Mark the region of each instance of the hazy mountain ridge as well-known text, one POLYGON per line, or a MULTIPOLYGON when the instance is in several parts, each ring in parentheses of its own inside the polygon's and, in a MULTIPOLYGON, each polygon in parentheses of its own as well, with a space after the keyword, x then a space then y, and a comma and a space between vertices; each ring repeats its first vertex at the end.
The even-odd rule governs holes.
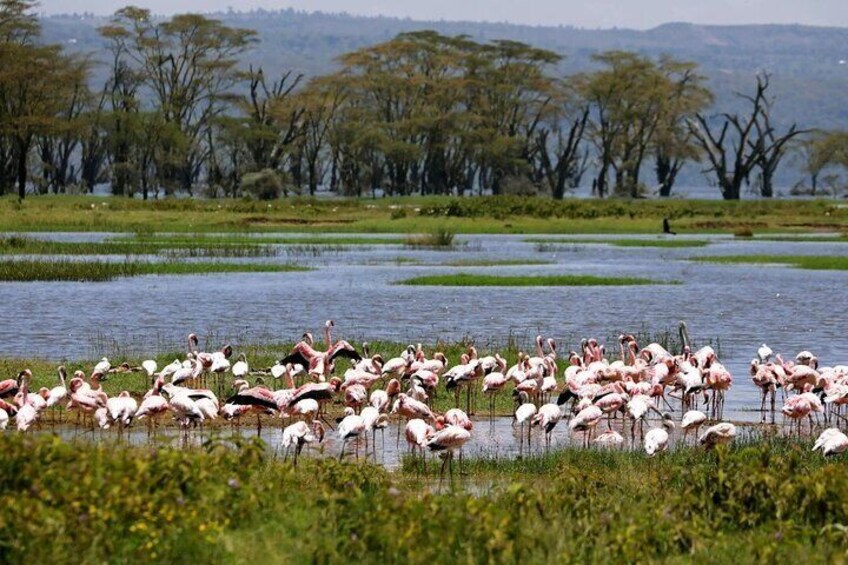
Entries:
MULTIPOLYGON (((848 106, 844 103, 848 87, 848 28, 781 25, 708 26, 685 23, 668 23, 646 31, 619 29, 592 30, 567 27, 539 27, 501 23, 422 21, 381 17, 361 17, 342 14, 308 13, 291 10, 209 14, 229 25, 258 31, 259 41, 246 55, 244 62, 262 66, 268 75, 274 76, 291 69, 311 77, 335 70, 335 58, 344 53, 387 40, 404 31, 432 29, 447 35, 465 34, 478 41, 512 39, 554 51, 565 56, 557 71, 566 74, 593 69, 592 55, 605 50, 628 50, 654 56, 669 54, 679 59, 697 62, 716 96, 714 111, 747 112, 747 103, 735 96, 734 92, 753 93, 756 73, 766 69, 772 75, 770 93, 777 100, 772 113, 774 125, 783 130, 796 121, 801 128, 848 128, 848 106)), ((108 22, 108 18, 85 16, 51 16, 42 19, 44 41, 64 44, 69 51, 90 54, 93 58, 103 60, 105 42, 98 35, 97 28, 108 22)), ((802 178, 798 158, 791 158, 777 175, 781 185, 790 186, 802 178)), ((684 168, 680 183, 699 184, 698 164, 684 168)), ((104 66, 95 72, 92 80, 99 85, 107 78, 104 66)))
MULTIPOLYGON (((273 11, 251 11, 210 14, 230 25, 258 31, 260 41, 247 57, 250 63, 261 65, 272 75, 291 68, 310 76, 333 71, 335 56, 388 39, 404 31, 432 29, 448 35, 466 34, 477 40, 513 39, 555 51, 565 57, 560 66, 564 74, 592 68, 591 54, 612 49, 630 50, 652 55, 669 54, 677 58, 698 62, 717 95, 717 108, 733 103, 733 91, 750 91, 753 87, 753 74, 764 69, 772 73, 773 93, 777 98, 777 113, 780 123, 796 122, 809 127, 848 126, 848 107, 843 103, 848 81, 848 28, 774 25, 707 26, 684 23, 668 23, 646 31, 619 29, 592 30, 567 27, 539 27, 501 23, 422 21, 381 17, 358 17, 342 14, 306 13, 292 10, 273 11)), ((86 16, 51 16, 42 19, 45 41, 63 43, 69 50, 96 54, 105 45, 97 33, 97 27, 107 22, 107 18, 86 16)))

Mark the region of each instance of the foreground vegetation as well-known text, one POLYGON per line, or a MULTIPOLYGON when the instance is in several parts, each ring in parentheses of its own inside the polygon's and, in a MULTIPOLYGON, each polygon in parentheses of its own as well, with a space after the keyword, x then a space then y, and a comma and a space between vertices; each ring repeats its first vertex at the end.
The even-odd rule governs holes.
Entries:
POLYGON ((411 463, 394 475, 377 466, 302 457, 299 468, 270 458, 262 443, 210 440, 201 449, 131 448, 109 444, 68 443, 49 435, 6 434, 0 438, 0 477, 5 487, 0 498, 0 559, 6 563, 65 561, 70 554, 78 562, 157 560, 161 562, 379 562, 570 562, 684 560, 737 563, 803 559, 804 563, 842 560, 848 538, 848 489, 844 480, 845 465, 842 460, 826 461, 806 446, 776 439, 756 445, 741 444, 712 453, 686 448, 648 460, 640 453, 567 450, 504 465, 466 459, 471 475, 439 486, 434 475, 420 477, 411 463))
POLYGON ((80 281, 101 282, 123 277, 130 277, 146 275, 185 275, 227 273, 272 273, 305 271, 307 268, 294 265, 282 264, 233 263, 213 262, 155 262, 125 261, 117 262, 95 261, 75 261, 58 259, 56 260, 17 260, 0 262, 0 281, 80 281))
POLYGON ((400 281, 398 284, 413 286, 440 286, 475 287, 480 286, 503 287, 540 287, 563 286, 616 286, 662 284, 674 284, 674 281, 660 281, 635 277, 603 277, 587 275, 555 275, 525 276, 503 276, 462 273, 452 274, 434 275, 415 277, 400 281))
POLYGON ((582 233, 593 234, 660 233, 663 218, 670 218, 673 230, 682 233, 732 233, 741 228, 758 232, 808 232, 816 230, 841 231, 848 223, 848 208, 839 207, 831 201, 757 201, 735 202, 664 200, 572 200, 556 201, 546 198, 490 197, 468 198, 436 197, 400 199, 292 199, 269 204, 244 200, 210 201, 206 200, 174 199, 146 202, 130 199, 46 196, 21 202, 8 198, 0 199, 0 232, 65 231, 133 233, 159 240, 159 232, 201 233, 224 232, 242 234, 246 232, 377 233, 432 234, 434 238, 447 233, 582 233))
POLYGON ((719 256, 691 258, 696 261, 727 264, 781 264, 803 269, 816 270, 848 270, 848 256, 811 256, 771 255, 741 255, 739 256, 719 256))

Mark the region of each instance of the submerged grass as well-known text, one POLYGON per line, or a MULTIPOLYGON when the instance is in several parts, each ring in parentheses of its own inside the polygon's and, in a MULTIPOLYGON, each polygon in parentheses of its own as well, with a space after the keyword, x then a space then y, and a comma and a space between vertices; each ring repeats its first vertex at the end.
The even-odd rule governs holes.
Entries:
POLYGON ((259 441, 211 440, 199 448, 136 448, 110 443, 69 443, 48 435, 6 434, 0 438, 0 477, 5 487, 0 495, 0 559, 5 563, 65 562, 70 554, 78 562, 266 562, 272 556, 286 562, 424 563, 485 562, 557 563, 682 561, 742 563, 783 560, 808 563, 842 561, 848 538, 848 486, 844 459, 826 460, 803 444, 781 440, 719 448, 713 453, 695 449, 676 450, 649 460, 640 453, 570 449, 503 465, 466 458, 465 465, 472 475, 439 484, 432 463, 424 477, 411 464, 395 475, 372 463, 340 463, 332 459, 301 458, 299 469, 271 457, 259 441))
POLYGON ((526 259, 503 260, 471 259, 456 260, 443 263, 440 265, 454 267, 485 267, 508 266, 533 266, 553 264, 554 261, 526 259))
POLYGON ((455 274, 431 275, 411 278, 400 281, 396 284, 415 286, 451 286, 466 287, 479 286, 512 287, 579 286, 618 286, 664 284, 678 284, 674 281, 662 281, 633 277, 602 277, 587 275, 558 275, 536 276, 504 276, 461 273, 455 274))
POLYGON ((781 264, 803 269, 816 270, 848 270, 848 256, 800 256, 778 255, 740 255, 738 256, 718 256, 689 258, 692 260, 704 262, 727 264, 781 264))
POLYGON ((537 244, 537 251, 549 251, 555 249, 555 245, 594 244, 605 244, 620 247, 648 247, 671 248, 704 247, 713 243, 708 240, 682 239, 594 239, 586 238, 568 239, 546 238, 528 238, 524 241, 537 244))
POLYGON ((214 262, 167 262, 151 263, 131 261, 116 262, 96 261, 74 261, 60 259, 43 261, 31 260, 0 261, 0 281, 108 281, 116 278, 146 275, 188 275, 222 273, 292 272, 309 270, 295 265, 281 264, 230 263, 214 262))

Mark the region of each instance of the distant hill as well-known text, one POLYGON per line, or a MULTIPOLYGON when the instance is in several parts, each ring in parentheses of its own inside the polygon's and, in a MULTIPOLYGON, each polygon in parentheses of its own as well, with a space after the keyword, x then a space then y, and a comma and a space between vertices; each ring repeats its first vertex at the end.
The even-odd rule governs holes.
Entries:
MULTIPOLYGON (((290 10, 256 11, 209 14, 229 25, 258 31, 260 41, 246 57, 246 62, 262 66, 270 76, 291 68, 310 77, 330 72, 335 68, 335 58, 346 52, 387 40, 404 31, 431 29, 447 35, 465 34, 478 41, 512 39, 554 51, 566 57, 558 70, 565 74, 592 68, 591 54, 612 49, 635 51, 645 55, 671 54, 675 58, 697 62, 717 97, 716 109, 735 111, 741 103, 732 93, 753 91, 755 73, 764 69, 772 74, 770 92, 776 99, 774 118, 778 125, 785 127, 796 121, 801 127, 848 128, 848 29, 791 25, 706 26, 683 23, 670 23, 645 31, 621 29, 593 30, 568 27, 539 27, 494 23, 426 21, 380 17, 356 17, 344 14, 309 13, 290 10)), ((45 41, 65 44, 68 50, 102 56, 103 43, 96 28, 107 22, 106 18, 74 15, 45 17, 42 21, 45 41)), ((105 73, 95 79, 102 82, 105 73)))
MULTIPOLYGON (((379 17, 356 17, 344 14, 307 13, 292 10, 272 11, 250 11, 210 14, 230 25, 254 29, 262 40, 248 56, 250 63, 262 65, 268 73, 290 69, 312 76, 333 71, 335 56, 386 40, 404 31, 432 29, 448 35, 466 34, 477 40, 513 39, 551 50, 565 56, 560 71, 568 73, 591 68, 591 54, 612 49, 632 50, 647 55, 671 54, 676 58, 698 62, 718 97, 717 107, 731 102, 733 91, 752 91, 756 71, 766 70, 772 73, 772 86, 781 123, 795 121, 808 127, 848 127, 848 105, 844 102, 848 87, 848 28, 831 28, 790 25, 705 26, 682 23, 669 23, 647 31, 620 29, 592 30, 567 27, 540 27, 493 23, 425 21, 379 17)), ((96 28, 105 23, 104 17, 74 16, 49 16, 42 20, 45 41, 64 43, 69 50, 97 54, 104 47, 96 28)))

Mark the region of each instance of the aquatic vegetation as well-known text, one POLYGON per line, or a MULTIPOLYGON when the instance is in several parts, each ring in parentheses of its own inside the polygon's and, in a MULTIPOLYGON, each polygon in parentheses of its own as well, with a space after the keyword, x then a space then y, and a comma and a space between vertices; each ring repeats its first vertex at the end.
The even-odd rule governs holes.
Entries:
POLYGON ((428 233, 411 235, 406 238, 403 244, 412 247, 448 248, 454 246, 455 232, 443 226, 441 226, 428 233))
POLYGON ((413 286, 488 286, 511 287, 554 286, 616 286, 662 284, 675 284, 675 281, 659 281, 635 277, 603 277, 587 275, 551 275, 529 276, 502 276, 462 273, 450 274, 421 276, 403 280, 396 283, 413 286))
POLYGON ((222 273, 293 272, 309 270, 307 268, 294 265, 284 264, 231 263, 211 262, 153 262, 125 261, 117 262, 95 261, 73 261, 64 259, 54 260, 17 260, 0 262, 0 281, 106 281, 122 277, 130 277, 146 275, 188 275, 222 273))
POLYGON ((713 263, 728 264, 780 264, 802 269, 817 270, 848 270, 848 256, 806 256, 800 255, 796 256, 788 255, 734 255, 728 256, 693 257, 689 260, 713 263))
POLYGON ((704 247, 713 243, 708 240, 684 239, 671 239, 667 238, 661 239, 602 239, 580 238, 569 239, 541 238, 529 238, 524 241, 537 244, 536 251, 555 251, 557 245, 603 244, 619 247, 647 247, 670 248, 704 247))

